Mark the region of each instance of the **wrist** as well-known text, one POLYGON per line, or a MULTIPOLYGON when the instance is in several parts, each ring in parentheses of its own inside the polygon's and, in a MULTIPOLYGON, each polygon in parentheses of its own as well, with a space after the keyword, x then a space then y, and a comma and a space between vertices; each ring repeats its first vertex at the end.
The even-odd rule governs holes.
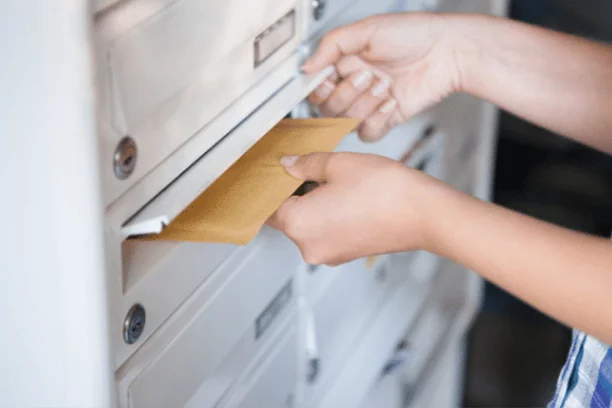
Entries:
POLYGON ((444 256, 447 234, 453 228, 448 222, 458 215, 456 210, 457 204, 460 201, 463 194, 439 180, 427 175, 423 175, 428 181, 420 190, 417 196, 419 200, 417 229, 418 235, 417 248, 439 255, 444 256))
POLYGON ((424 250, 428 252, 438 254, 438 249, 439 241, 442 237, 440 233, 438 213, 441 209, 437 209, 441 203, 444 203, 447 198, 445 189, 441 186, 433 185, 421 194, 422 202, 420 220, 420 230, 419 249, 424 250))
POLYGON ((450 14, 441 16, 439 24, 443 26, 441 40, 444 44, 445 52, 450 57, 450 64, 453 68, 451 81, 454 92, 475 94, 478 82, 484 62, 482 58, 489 53, 485 39, 491 36, 490 22, 499 18, 484 15, 474 14, 450 14))
POLYGON ((440 213, 451 210, 449 200, 453 199, 453 189, 439 180, 420 171, 405 167, 402 178, 397 184, 400 188, 402 199, 394 204, 400 208, 393 208, 385 213, 393 219, 388 219, 387 223, 395 233, 390 236, 394 246, 399 245, 398 252, 407 252, 415 250, 425 250, 436 254, 444 229, 440 227, 440 222, 444 223, 440 213))

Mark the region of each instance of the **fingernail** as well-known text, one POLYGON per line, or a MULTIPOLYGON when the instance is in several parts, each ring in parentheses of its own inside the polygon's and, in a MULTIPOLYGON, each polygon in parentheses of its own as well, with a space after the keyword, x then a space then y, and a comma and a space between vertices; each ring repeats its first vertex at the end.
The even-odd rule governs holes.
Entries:
POLYGON ((390 84, 388 80, 384 79, 382 79, 372 88, 371 93, 374 97, 379 97, 383 95, 389 87, 390 84))
POLYGON ((296 162, 298 160, 298 156, 285 156, 281 158, 280 163, 286 168, 292 167, 296 162))
POLYGON ((397 101, 395 99, 391 99, 386 102, 380 107, 379 111, 384 114, 390 113, 396 106, 397 105, 397 101))
POLYGON ((316 92, 317 96, 321 99, 327 99, 334 89, 334 85, 330 83, 330 82, 326 80, 317 88, 316 92))
POLYGON ((366 88, 369 83, 372 76, 372 73, 369 71, 363 71, 353 79, 352 83, 354 87, 361 90, 366 88))

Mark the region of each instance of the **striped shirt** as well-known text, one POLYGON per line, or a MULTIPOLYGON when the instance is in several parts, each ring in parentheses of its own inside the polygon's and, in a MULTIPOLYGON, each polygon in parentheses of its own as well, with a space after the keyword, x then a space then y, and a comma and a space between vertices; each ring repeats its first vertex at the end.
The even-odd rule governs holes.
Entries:
POLYGON ((568 357, 557 383, 555 394, 548 408, 580 408, 584 407, 607 408, 612 408, 612 348, 591 336, 575 330, 572 337, 572 343, 568 357))

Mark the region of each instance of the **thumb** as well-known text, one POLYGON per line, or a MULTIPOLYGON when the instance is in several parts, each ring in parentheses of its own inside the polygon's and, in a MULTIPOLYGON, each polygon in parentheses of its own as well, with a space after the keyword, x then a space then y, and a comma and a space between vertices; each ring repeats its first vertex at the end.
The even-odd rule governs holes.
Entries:
POLYGON ((336 64, 343 56, 356 54, 360 54, 368 48, 369 41, 373 34, 375 26, 370 24, 366 24, 364 20, 356 23, 334 30, 324 36, 315 54, 302 66, 302 70, 307 73, 313 73, 321 71, 327 66, 336 64))
POLYGON ((301 156, 286 156, 281 159, 281 163, 288 173, 295 178, 305 181, 313 181, 321 183, 328 181, 328 176, 327 171, 331 154, 329 153, 313 153, 301 156))

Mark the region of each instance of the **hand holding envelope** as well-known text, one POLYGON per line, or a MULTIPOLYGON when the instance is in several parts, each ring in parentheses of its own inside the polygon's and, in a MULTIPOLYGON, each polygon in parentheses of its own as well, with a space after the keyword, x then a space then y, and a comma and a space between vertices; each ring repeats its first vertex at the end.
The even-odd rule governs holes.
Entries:
POLYGON ((288 175, 280 163, 281 157, 289 155, 302 155, 314 152, 328 152, 333 150, 346 134, 353 130, 358 124, 358 120, 345 118, 333 119, 285 119, 272 129, 167 226, 160 234, 141 238, 148 240, 231 243, 244 245, 254 238, 267 220, 286 199, 290 197, 303 182, 288 175))

